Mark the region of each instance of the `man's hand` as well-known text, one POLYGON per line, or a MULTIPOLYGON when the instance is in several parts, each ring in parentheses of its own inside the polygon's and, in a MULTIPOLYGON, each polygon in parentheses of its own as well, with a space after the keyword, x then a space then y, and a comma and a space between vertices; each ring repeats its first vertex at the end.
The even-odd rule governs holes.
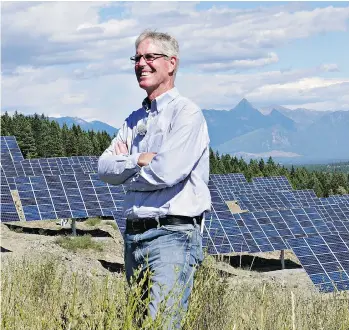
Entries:
POLYGON ((128 149, 126 144, 120 141, 116 141, 118 142, 115 145, 115 149, 116 155, 127 155, 128 153, 128 149))
POLYGON ((142 167, 148 165, 154 157, 156 154, 157 153, 152 153, 148 152, 150 153, 141 153, 141 155, 139 156, 137 164, 142 167))

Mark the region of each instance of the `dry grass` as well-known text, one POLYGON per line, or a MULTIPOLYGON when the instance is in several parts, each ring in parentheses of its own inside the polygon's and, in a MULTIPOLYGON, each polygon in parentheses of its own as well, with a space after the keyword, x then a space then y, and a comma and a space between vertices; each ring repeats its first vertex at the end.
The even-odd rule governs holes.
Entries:
POLYGON ((101 223, 101 219, 99 218, 90 218, 85 221, 84 222, 86 225, 91 226, 95 226, 100 224, 101 223))
MULTIPOLYGON (((78 273, 69 273, 61 261, 51 256, 44 256, 40 262, 35 262, 27 258, 9 260, 2 268, 1 284, 2 315, 1 328, 5 330, 49 329, 106 330, 164 329, 164 324, 169 316, 163 313, 154 321, 147 318, 141 322, 140 287, 134 284, 130 290, 123 277, 114 274, 103 277, 78 273)), ((243 282, 231 281, 227 278, 220 277, 215 267, 215 261, 207 256, 203 265, 197 273, 189 310, 183 322, 183 330, 258 330, 349 330, 349 295, 336 293, 324 295, 318 294, 305 295, 296 288, 292 291, 275 283, 259 285, 253 285, 243 282)))
POLYGON ((111 226, 114 230, 117 230, 118 229, 116 224, 115 221, 107 220, 109 221, 105 221, 104 224, 107 225, 111 226))
POLYGON ((92 249, 98 251, 103 251, 103 245, 101 242, 97 242, 92 239, 91 235, 87 234, 88 235, 74 237, 70 236, 60 237, 55 240, 55 243, 66 249, 70 251, 76 252, 79 249, 92 249))

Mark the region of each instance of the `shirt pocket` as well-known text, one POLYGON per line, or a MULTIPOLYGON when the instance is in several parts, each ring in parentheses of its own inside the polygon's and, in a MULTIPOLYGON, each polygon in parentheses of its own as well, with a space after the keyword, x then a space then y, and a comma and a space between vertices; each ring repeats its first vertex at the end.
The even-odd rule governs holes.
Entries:
POLYGON ((164 132, 161 128, 157 127, 153 130, 151 131, 147 140, 147 148, 148 152, 155 152, 155 153, 159 152, 160 149, 163 143, 165 133, 164 132))

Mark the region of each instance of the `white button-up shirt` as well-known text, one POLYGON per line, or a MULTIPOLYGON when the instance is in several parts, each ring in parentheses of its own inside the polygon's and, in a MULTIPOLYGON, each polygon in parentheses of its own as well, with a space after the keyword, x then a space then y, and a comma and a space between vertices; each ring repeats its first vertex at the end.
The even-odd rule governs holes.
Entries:
POLYGON ((209 137, 206 121, 200 108, 190 100, 180 95, 177 89, 173 88, 152 101, 150 109, 148 109, 144 100, 142 108, 135 111, 127 118, 117 135, 99 159, 98 166, 98 173, 101 180, 110 184, 116 185, 123 184, 126 190, 124 205, 124 212, 126 217, 132 219, 148 217, 162 217, 168 215, 197 216, 210 209, 211 197, 207 184, 209 179, 209 137), (157 153, 150 163, 146 166, 141 167, 136 164, 140 155, 145 152, 153 152, 157 153), (127 155, 115 155, 115 145, 118 140, 126 144, 129 152, 127 155))

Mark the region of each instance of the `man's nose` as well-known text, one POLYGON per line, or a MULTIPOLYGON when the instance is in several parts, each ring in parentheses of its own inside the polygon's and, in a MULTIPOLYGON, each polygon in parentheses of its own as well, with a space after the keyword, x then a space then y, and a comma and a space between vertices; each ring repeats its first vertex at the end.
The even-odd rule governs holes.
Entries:
POLYGON ((147 64, 147 63, 144 58, 144 56, 142 56, 139 61, 138 64, 138 65, 143 66, 147 64))

